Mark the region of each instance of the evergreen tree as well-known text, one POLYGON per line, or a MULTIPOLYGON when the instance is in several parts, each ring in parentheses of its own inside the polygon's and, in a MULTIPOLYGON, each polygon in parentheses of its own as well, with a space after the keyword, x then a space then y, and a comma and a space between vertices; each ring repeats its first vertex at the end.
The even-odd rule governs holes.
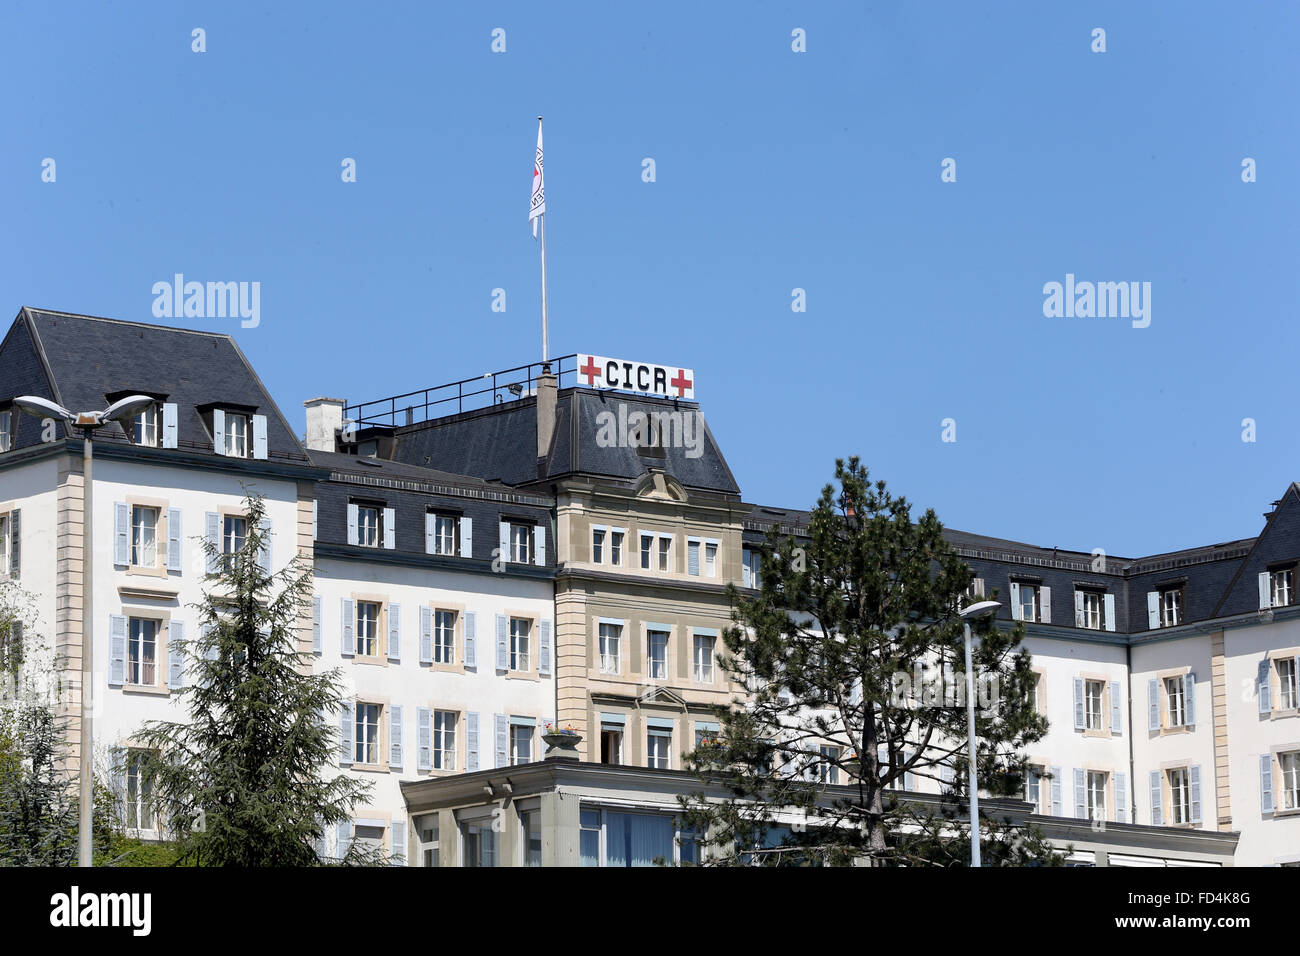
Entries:
MULTIPOLYGON (((201 633, 184 641, 186 686, 180 693, 189 715, 186 722, 150 721, 136 737, 148 751, 141 769, 167 828, 178 841, 180 860, 200 865, 296 866, 321 864, 314 846, 324 833, 352 817, 352 808, 368 796, 371 785, 334 772, 339 744, 333 719, 343 700, 339 671, 313 674, 311 653, 299 649, 300 622, 310 615, 312 569, 298 557, 274 575, 266 565, 270 542, 263 521, 266 511, 263 497, 249 494, 245 500, 245 538, 239 551, 225 556, 217 543, 205 542, 209 564, 204 599, 198 606, 201 633)), ((353 841, 344 863, 374 863, 380 860, 353 841)))
MULTIPOLYGON (((969 603, 973 573, 949 545, 933 510, 912 521, 910 504, 870 478, 856 457, 835 463, 838 489, 828 483, 810 516, 806 542, 771 532, 763 548, 759 593, 749 598, 730 587, 733 626, 724 632, 720 669, 748 692, 720 713, 721 733, 688 755, 687 767, 728 793, 726 800, 709 802, 697 793, 681 798, 685 817, 718 862, 901 865, 965 865, 969 863, 963 628, 957 610, 969 603), (906 799, 905 783, 933 780, 945 793, 939 801, 906 799), (851 796, 826 799, 828 782, 848 784, 851 796), (961 695, 945 697, 935 680, 942 675, 961 695)), ((1026 764, 1022 748, 1044 736, 1048 724, 1027 698, 1036 679, 1021 643, 1024 625, 1001 630, 987 620, 975 625, 974 671, 996 698, 977 705, 978 779, 985 795, 1020 799, 1026 764)), ((984 864, 1058 864, 1061 860, 1036 830, 982 814, 981 845, 984 864)))

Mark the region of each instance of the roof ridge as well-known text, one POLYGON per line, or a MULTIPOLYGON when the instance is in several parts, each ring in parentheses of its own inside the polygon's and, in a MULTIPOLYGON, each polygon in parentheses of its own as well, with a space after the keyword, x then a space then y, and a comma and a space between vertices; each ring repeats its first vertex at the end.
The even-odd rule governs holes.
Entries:
POLYGON ((56 316, 94 321, 166 331, 225 338, 234 341, 233 335, 229 333, 192 329, 154 323, 148 323, 135 320, 114 318, 110 317, 68 312, 28 306, 21 307, 30 314, 40 313, 56 316))

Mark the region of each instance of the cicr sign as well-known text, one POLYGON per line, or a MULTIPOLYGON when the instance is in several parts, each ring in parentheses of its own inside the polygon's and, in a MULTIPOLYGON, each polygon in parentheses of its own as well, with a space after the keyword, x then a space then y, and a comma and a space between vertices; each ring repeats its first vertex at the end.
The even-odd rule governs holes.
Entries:
POLYGON ((694 373, 691 369, 640 362, 613 359, 579 352, 577 373, 579 386, 622 390, 663 397, 694 400, 694 373))

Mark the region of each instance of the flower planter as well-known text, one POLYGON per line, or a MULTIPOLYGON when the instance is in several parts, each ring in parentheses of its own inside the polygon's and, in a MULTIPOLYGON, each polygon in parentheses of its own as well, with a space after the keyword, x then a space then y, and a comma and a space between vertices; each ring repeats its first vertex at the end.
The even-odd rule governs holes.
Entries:
POLYGON ((544 759, 550 760, 559 759, 579 759, 578 747, 583 738, 577 733, 551 732, 542 734, 542 738, 547 747, 544 759))

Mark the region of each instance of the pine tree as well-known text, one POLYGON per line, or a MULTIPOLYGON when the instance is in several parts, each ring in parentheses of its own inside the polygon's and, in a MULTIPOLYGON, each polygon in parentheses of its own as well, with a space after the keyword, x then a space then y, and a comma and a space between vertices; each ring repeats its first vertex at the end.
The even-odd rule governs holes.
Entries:
MULTIPOLYGON (((263 496, 250 494, 245 499, 245 538, 239 551, 224 555, 218 543, 205 542, 209 568, 203 601, 197 605, 201 633, 184 641, 186 685, 180 692, 189 717, 185 722, 150 721, 137 736, 147 753, 141 768, 166 827, 179 842, 180 860, 200 865, 261 866, 300 866, 324 863, 313 847, 332 826, 351 819, 353 807, 368 796, 371 785, 333 772, 339 745, 332 715, 338 713, 343 697, 338 669, 314 675, 311 654, 298 649, 300 621, 309 614, 313 571, 298 557, 274 575, 266 568, 270 533, 263 525, 266 510, 263 496)), ((353 841, 344 863, 379 862, 353 841)))
MULTIPOLYGON (((956 611, 969 603, 973 572, 952 549, 933 510, 913 521, 908 500, 894 496, 855 459, 836 461, 837 489, 828 483, 811 515, 806 542, 771 532, 763 548, 759 593, 750 598, 730 587, 733 626, 724 632, 720 669, 748 692, 720 713, 721 733, 688 755, 687 767, 728 793, 726 800, 707 802, 699 792, 682 798, 684 816, 717 861, 731 863, 918 865, 966 865, 969 861, 969 812, 966 802, 966 706, 942 694, 933 679, 945 674, 948 686, 964 681, 963 627, 956 611), (930 779, 945 792, 940 802, 907 800, 903 785, 930 779), (852 795, 827 801, 826 782, 848 784, 852 795), (917 662, 923 662, 922 686, 916 686, 917 662)), ((1023 625, 1001 630, 987 621, 976 626, 975 671, 997 695, 990 707, 977 706, 978 780, 985 795, 1019 798, 1026 765, 1022 748, 1044 736, 1048 724, 1027 699, 1035 678, 1022 643, 1023 625)), ((1037 831, 983 814, 980 841, 985 864, 1059 864, 1061 860, 1037 831)))

